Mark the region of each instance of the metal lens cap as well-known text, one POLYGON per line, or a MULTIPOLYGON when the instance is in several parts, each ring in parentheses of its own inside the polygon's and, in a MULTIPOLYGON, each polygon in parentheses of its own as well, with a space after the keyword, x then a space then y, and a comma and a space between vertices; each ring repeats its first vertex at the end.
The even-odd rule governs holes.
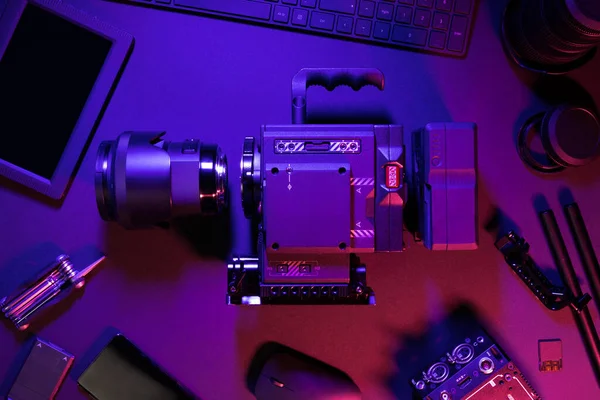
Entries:
POLYGON ((585 108, 573 107, 561 107, 552 113, 548 122, 548 139, 552 146, 552 150, 567 164, 573 166, 582 166, 592 161, 597 154, 600 146, 600 125, 595 115, 585 108))

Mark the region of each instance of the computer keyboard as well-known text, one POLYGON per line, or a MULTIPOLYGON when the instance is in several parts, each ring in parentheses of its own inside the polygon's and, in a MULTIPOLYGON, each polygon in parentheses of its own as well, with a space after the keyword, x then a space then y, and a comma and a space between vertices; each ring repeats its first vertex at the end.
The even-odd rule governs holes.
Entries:
POLYGON ((191 11, 199 14, 218 16, 299 31, 378 44, 401 49, 416 49, 430 53, 460 57, 466 54, 476 4, 474 0, 261 0, 120 0, 126 3, 136 3, 174 10, 191 11))

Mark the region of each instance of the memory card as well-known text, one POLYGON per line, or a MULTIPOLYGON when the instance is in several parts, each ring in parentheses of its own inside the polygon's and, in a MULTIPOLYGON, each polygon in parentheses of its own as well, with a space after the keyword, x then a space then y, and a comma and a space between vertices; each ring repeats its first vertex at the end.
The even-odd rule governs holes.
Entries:
POLYGON ((542 372, 554 372, 562 370, 562 341, 559 339, 551 339, 549 340, 539 340, 538 343, 539 370, 542 372))
POLYGON ((46 341, 36 338, 26 360, 9 392, 7 400, 50 400, 54 399, 70 368, 74 361, 74 357, 62 349, 46 341))

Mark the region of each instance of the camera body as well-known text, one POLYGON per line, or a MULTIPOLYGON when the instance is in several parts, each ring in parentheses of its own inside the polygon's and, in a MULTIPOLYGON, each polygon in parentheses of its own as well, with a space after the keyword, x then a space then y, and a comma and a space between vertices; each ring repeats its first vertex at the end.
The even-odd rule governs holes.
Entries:
POLYGON ((402 127, 395 125, 285 125, 281 126, 263 126, 259 140, 250 137, 245 139, 242 177, 244 198, 244 209, 248 217, 256 218, 258 227, 257 258, 239 258, 232 260, 228 267, 229 290, 228 299, 230 304, 261 303, 355 303, 374 304, 374 295, 366 281, 366 268, 359 260, 359 253, 402 251, 404 246, 402 235, 403 207, 406 198, 405 173, 405 152, 402 127))
MULTIPOLYGON (((340 85, 347 85, 357 90, 366 85, 373 85, 382 90, 384 85, 383 74, 377 69, 303 69, 292 80, 292 125, 263 125, 259 138, 249 137, 245 139, 241 165, 242 203, 245 215, 253 221, 257 231, 256 254, 249 256, 234 257, 228 264, 228 304, 241 305, 280 304, 375 304, 375 292, 367 285, 366 268, 360 261, 360 254, 378 252, 401 252, 405 247, 403 235, 404 221, 409 192, 407 184, 407 154, 403 127, 399 125, 320 125, 306 124, 306 93, 308 86, 319 85, 331 90, 340 85)), ((430 250, 476 249, 475 176, 475 124, 429 124, 421 134, 416 134, 413 158, 412 197, 415 201, 419 221, 417 230, 424 233, 424 243, 430 250), (443 237, 439 232, 453 232, 462 228, 460 237, 443 237), (453 203, 460 198, 465 203, 462 208, 453 203), (447 223, 463 226, 448 230, 447 223), (446 202, 441 202, 447 192, 452 199, 446 202)))

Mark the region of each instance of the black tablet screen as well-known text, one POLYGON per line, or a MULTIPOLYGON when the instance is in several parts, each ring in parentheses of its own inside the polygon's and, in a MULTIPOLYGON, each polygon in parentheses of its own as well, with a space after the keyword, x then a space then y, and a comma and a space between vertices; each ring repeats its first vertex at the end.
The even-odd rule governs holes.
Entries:
POLYGON ((112 45, 111 41, 35 5, 27 4, 0 63, 0 158, 41 177, 51 179, 112 45))

